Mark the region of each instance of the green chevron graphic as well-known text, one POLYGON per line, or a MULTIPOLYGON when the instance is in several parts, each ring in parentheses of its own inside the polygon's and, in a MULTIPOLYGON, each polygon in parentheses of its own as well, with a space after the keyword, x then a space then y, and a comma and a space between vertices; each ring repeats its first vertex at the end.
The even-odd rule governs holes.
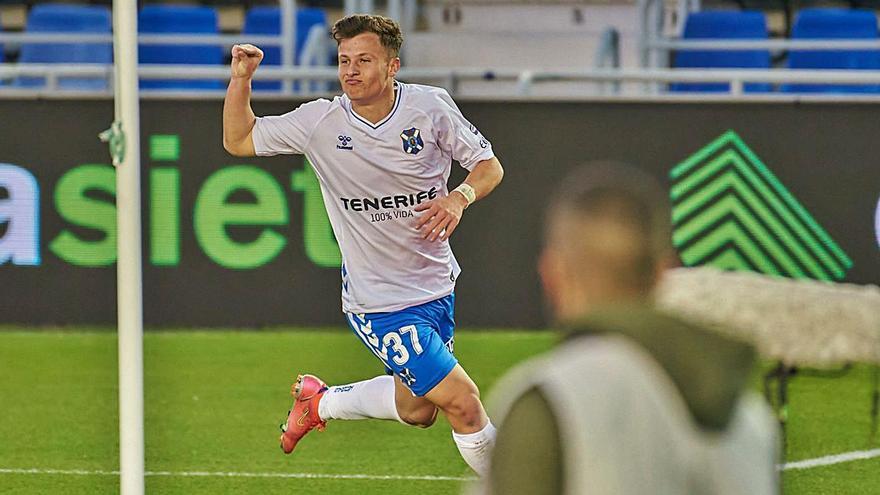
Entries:
POLYGON ((673 242, 686 266, 708 265, 727 270, 746 270, 794 278, 808 278, 820 280, 842 280, 853 262, 827 233, 735 132, 728 131, 671 170, 672 185, 670 195, 673 205, 673 242))

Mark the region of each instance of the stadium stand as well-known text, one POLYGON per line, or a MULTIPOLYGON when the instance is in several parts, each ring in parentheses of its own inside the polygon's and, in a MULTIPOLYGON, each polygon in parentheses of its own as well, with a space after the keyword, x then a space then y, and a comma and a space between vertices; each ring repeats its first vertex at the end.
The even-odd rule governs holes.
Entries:
MULTIPOLYGON (((880 40, 875 9, 786 7, 750 0, 736 4, 754 6, 756 10, 730 10, 729 0, 710 0, 697 7, 663 3, 666 14, 658 32, 638 19, 648 11, 631 1, 563 0, 548 2, 512 0, 419 0, 418 18, 410 19, 403 56, 406 69, 493 69, 492 77, 450 76, 457 91, 471 96, 509 94, 584 96, 610 93, 644 94, 648 85, 623 78, 612 86, 589 77, 541 77, 520 79, 503 73, 517 70, 546 72, 605 68, 599 61, 611 55, 621 69, 767 69, 772 68, 811 69, 880 70, 880 49, 785 50, 780 48, 737 50, 723 45, 724 40, 782 40, 790 37, 795 40, 840 39, 880 40), (684 46, 688 40, 721 41, 719 45, 696 49, 684 46), (610 30, 615 37, 613 45, 603 42, 610 30), (704 10, 687 13, 691 7, 704 10)), ((141 33, 172 35, 160 44, 140 43, 140 64, 180 65, 181 73, 193 67, 225 67, 229 60, 228 49, 232 39, 246 41, 249 36, 276 36, 281 34, 281 11, 277 0, 205 0, 183 4, 143 1, 139 19, 141 33), (173 35, 212 34, 232 35, 209 45, 180 43, 173 35)), ((109 0, 75 0, 68 3, 45 3, 26 0, 0 0, 1 28, 8 33, 110 33, 109 0)), ((0 63, 76 64, 113 62, 111 43, 39 43, 11 38, 0 41, 0 63)), ((325 30, 343 11, 343 1, 297 0, 295 62, 299 65, 333 65, 332 57, 324 58, 332 43, 314 28, 325 30)), ((790 84, 747 82, 742 89, 747 93, 880 94, 880 85, 796 83, 802 77, 794 74, 790 84)), ((141 88, 156 90, 222 90, 225 84, 221 75, 213 79, 180 79, 174 69, 158 79, 141 79, 141 88)), ((728 82, 703 83, 687 74, 690 82, 651 83, 652 92, 728 93, 731 88, 728 82)), ((60 77, 61 89, 109 90, 109 80, 103 77, 78 78, 60 77)), ((48 76, 14 77, 10 70, 0 84, 42 90, 48 76)), ((282 49, 263 40, 264 66, 281 66, 282 49)), ((254 81, 255 91, 280 92, 284 86, 277 79, 254 81)), ((311 81, 310 92, 330 91, 333 82, 311 81)), ((294 92, 302 89, 301 81, 293 83, 294 92)))
MULTIPOLYGON (((792 39, 878 39, 878 29, 876 13, 870 10, 852 9, 809 8, 799 11, 792 29, 792 39)), ((789 53, 787 66, 792 69, 839 69, 876 70, 880 69, 880 50, 846 50, 822 51, 794 50, 789 53)), ((807 84, 788 84, 781 87, 782 92, 797 93, 880 93, 880 85, 829 85, 807 84)))
MULTIPOLYGON (((35 6, 30 10, 25 28, 27 32, 40 33, 110 33, 112 24, 110 10, 101 6, 70 5, 64 4, 42 4, 35 6)), ((112 43, 24 43, 21 48, 19 62, 25 64, 96 63, 112 63, 112 43)), ((58 81, 58 88, 68 90, 102 90, 108 87, 107 78, 93 78, 61 77, 58 81)), ((19 77, 14 80, 13 85, 17 87, 33 88, 45 86, 47 81, 41 77, 19 77)))
MULTIPOLYGON (((139 19, 139 33, 209 34, 217 34, 217 11, 212 7, 176 5, 146 5, 140 10, 139 19)), ((223 65, 224 55, 222 45, 162 44, 140 44, 138 52, 140 64, 223 65)), ((143 89, 168 89, 181 90, 222 89, 224 84, 220 80, 184 79, 142 79, 139 86, 143 89)))
MULTIPOLYGON (((687 17, 683 34, 683 39, 768 39, 765 14, 759 11, 706 11, 690 13, 687 17)), ((673 68, 741 68, 768 69, 771 65, 769 50, 731 51, 699 50, 683 50, 676 53, 673 60, 673 68)), ((722 83, 672 83, 669 91, 678 92, 728 92, 730 84, 722 83)), ((748 83, 744 85, 745 92, 768 92, 773 89, 769 83, 748 83)))
MULTIPOLYGON (((246 12, 242 33, 256 35, 281 35, 281 10, 277 7, 253 7, 246 12)), ((324 11, 316 8, 297 9, 296 18, 296 37, 295 44, 296 50, 295 59, 297 64, 302 64, 302 53, 310 30, 315 26, 326 27, 327 19, 324 11)), ((281 47, 277 46, 263 46, 264 58, 262 65, 269 66, 281 66, 281 47)), ((281 87, 281 81, 253 81, 253 90, 279 91, 281 87)))

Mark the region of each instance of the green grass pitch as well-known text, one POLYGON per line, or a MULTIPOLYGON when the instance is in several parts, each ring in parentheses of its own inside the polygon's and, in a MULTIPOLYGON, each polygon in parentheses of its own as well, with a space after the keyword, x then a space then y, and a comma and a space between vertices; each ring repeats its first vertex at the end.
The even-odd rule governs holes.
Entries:
MULTIPOLYGON (((284 456, 278 446, 279 427, 289 406, 289 386, 298 371, 312 372, 331 383, 345 383, 374 376, 382 371, 374 357, 348 331, 153 331, 145 335, 145 422, 147 471, 146 488, 149 494, 285 493, 310 494, 455 494, 461 491, 462 479, 471 475, 452 443, 448 424, 444 420, 425 430, 379 421, 332 422, 324 433, 311 433, 291 456, 284 456), (319 479, 227 476, 179 476, 183 473, 295 473, 327 476, 319 479), (381 476, 439 476, 453 479, 376 479, 381 476), (362 479, 339 477, 349 475, 367 475, 362 479)), ((81 328, 58 331, 32 331, 7 327, 0 329, 0 494, 93 494, 118 492, 118 477, 94 472, 118 470, 118 432, 116 338, 112 332, 81 328), (9 472, 32 468, 39 473, 9 472), (70 470, 81 470, 89 474, 71 474, 70 470)), ((797 377, 792 381, 788 460, 797 460, 877 447, 869 443, 870 382, 867 368, 858 367, 840 379, 797 377)), ((555 337, 549 333, 464 330, 458 331, 456 354, 484 392, 513 364, 552 347, 555 337)), ((880 458, 784 473, 785 494, 880 494, 880 458)))

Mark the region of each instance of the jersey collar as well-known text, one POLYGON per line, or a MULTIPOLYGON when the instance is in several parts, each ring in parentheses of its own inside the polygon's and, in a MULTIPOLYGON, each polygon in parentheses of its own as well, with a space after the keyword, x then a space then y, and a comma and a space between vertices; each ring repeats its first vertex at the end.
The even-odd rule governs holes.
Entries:
POLYGON ((395 96, 395 101, 391 111, 381 120, 375 124, 357 114, 354 110, 350 100, 348 102, 348 110, 353 118, 371 129, 376 130, 391 119, 395 114, 399 106, 402 99, 403 85, 394 80, 395 96))

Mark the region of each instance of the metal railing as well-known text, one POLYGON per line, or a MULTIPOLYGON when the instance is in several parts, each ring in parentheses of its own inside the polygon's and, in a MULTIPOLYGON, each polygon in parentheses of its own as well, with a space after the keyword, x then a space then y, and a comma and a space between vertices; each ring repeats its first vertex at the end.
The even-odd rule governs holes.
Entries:
MULTIPOLYGON (((18 77, 45 77, 47 82, 45 87, 38 90, 23 88, 1 88, 0 92, 35 93, 62 92, 68 94, 112 94, 112 86, 104 91, 94 91, 59 88, 58 79, 66 77, 88 78, 95 77, 107 77, 112 82, 113 64, 85 64, 69 65, 47 64, 0 64, 0 80, 18 77)), ((411 68, 400 71, 401 78, 435 82, 455 92, 461 80, 482 80, 489 81, 500 79, 516 81, 521 71, 509 69, 497 71, 475 68, 411 68)), ((259 69, 254 75, 254 80, 282 80, 289 83, 301 82, 301 91, 296 94, 328 94, 329 84, 315 85, 320 82, 328 83, 337 81, 338 75, 335 67, 294 67, 266 66, 259 69)), ((141 80, 160 79, 202 79, 229 80, 229 71, 228 67, 206 66, 151 65, 141 65, 138 69, 138 75, 141 80)), ((140 90, 144 94, 167 93, 167 90, 140 90)), ((223 89, 217 91, 198 89, 199 93, 222 93, 223 89)), ((275 94, 291 95, 292 91, 283 91, 275 94)), ((193 93, 191 89, 182 91, 193 93)))
MULTIPOLYGON (((793 84, 835 84, 858 85, 880 85, 880 71, 818 70, 798 70, 776 69, 766 70, 740 69, 624 69, 612 70, 595 69, 591 70, 547 71, 538 72, 526 71, 518 77, 518 94, 529 95, 535 83, 569 81, 624 83, 629 82, 652 83, 726 83, 730 85, 729 92, 717 95, 741 99, 745 95, 744 86, 748 83, 793 84)), ((762 97, 776 97, 791 98, 792 94, 778 93, 764 93, 762 97)), ((680 97, 681 93, 667 93, 671 96, 680 97)), ((697 93, 701 97, 712 96, 705 93, 697 93)), ((875 97, 880 101, 880 93, 875 97)), ((832 99, 839 99, 836 94, 832 99)))
POLYGON ((880 50, 880 40, 836 39, 784 39, 750 40, 741 39, 731 40, 680 39, 676 40, 666 39, 654 39, 648 41, 648 47, 653 49, 670 50, 711 50, 732 51, 755 50, 781 51, 794 50, 830 51, 837 50, 880 50))
MULTIPOLYGON (((147 45, 164 44, 213 45, 231 45, 246 41, 256 44, 278 46, 284 50, 286 46, 282 35, 217 35, 207 34, 203 35, 175 34, 148 34, 142 33, 137 36, 139 44, 147 45)), ((110 32, 106 34, 46 33, 8 33, 0 32, 0 43, 33 44, 78 43, 78 44, 113 43, 113 36, 110 32)))
MULTIPOLYGON (((774 93, 750 94, 743 91, 747 83, 880 85, 880 71, 814 70, 747 70, 600 69, 546 70, 499 69, 463 67, 459 68, 403 68, 398 76, 404 81, 430 83, 446 87, 452 94, 457 94, 461 85, 468 82, 507 83, 508 91, 495 91, 495 98, 528 98, 536 95, 536 90, 542 84, 565 82, 576 84, 590 83, 611 84, 614 92, 598 91, 595 96, 626 97, 639 96, 632 93, 626 94, 620 91, 621 83, 729 83, 729 93, 702 93, 690 95, 705 99, 725 99, 736 100, 745 98, 780 99, 804 98, 804 94, 774 93)), ((51 64, 34 64, 12 65, 0 65, 0 79, 19 77, 46 77, 46 87, 38 90, 6 88, 1 91, 11 94, 112 95, 112 86, 104 91, 66 90, 58 87, 58 79, 64 77, 108 77, 112 82, 113 66, 109 64, 57 65, 51 64)), ((284 80, 291 84, 295 81, 300 83, 300 90, 296 95, 327 95, 338 76, 335 67, 290 67, 267 66, 257 70, 254 80, 284 80)), ((189 66, 182 70, 180 65, 147 65, 138 68, 138 77, 144 80, 172 78, 228 80, 229 68, 210 66, 189 66)), ((809 95, 811 99, 844 99, 854 97, 880 100, 880 95, 809 95)), ((219 97, 223 95, 224 89, 200 91, 184 90, 172 93, 219 97)), ((681 93, 663 93, 652 97, 679 99, 688 96, 681 93)), ((145 95, 170 94, 169 90, 141 90, 145 95)), ((293 96, 292 91, 281 91, 274 95, 293 96)), ((261 93, 267 97, 273 93, 261 93)))

